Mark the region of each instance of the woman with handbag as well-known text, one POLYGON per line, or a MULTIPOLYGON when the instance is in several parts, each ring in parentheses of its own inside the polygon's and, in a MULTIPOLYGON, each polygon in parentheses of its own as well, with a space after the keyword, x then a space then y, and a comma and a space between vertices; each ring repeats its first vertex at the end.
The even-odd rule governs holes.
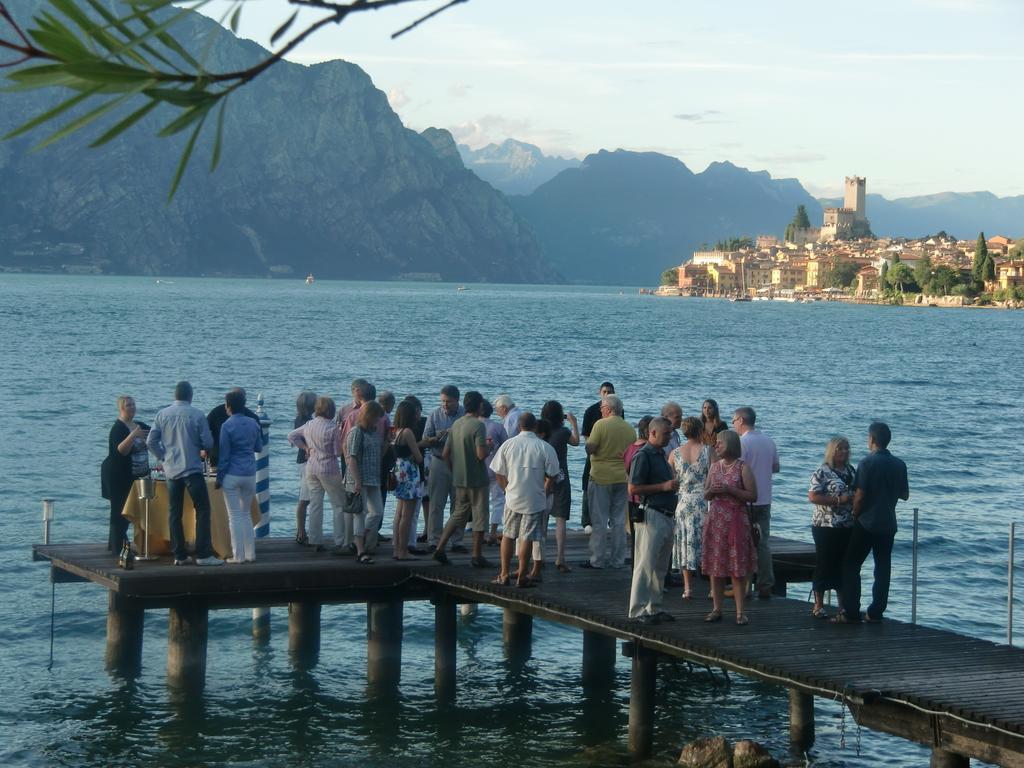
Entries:
POLYGON ((815 505, 812 517, 812 531, 816 552, 816 565, 812 580, 814 599, 812 614, 815 618, 825 619, 829 617, 823 605, 825 591, 834 589, 838 592, 842 583, 842 566, 853 527, 852 505, 854 492, 855 469, 849 464, 850 446, 846 437, 837 436, 829 440, 825 451, 824 462, 811 476, 808 500, 815 505))
POLYGON ((705 622, 721 621, 726 579, 731 579, 736 605, 736 623, 741 626, 750 623, 743 609, 750 575, 756 570, 757 556, 748 509, 748 504, 756 499, 756 484, 750 468, 742 461, 739 435, 731 430, 725 430, 717 435, 716 452, 720 459, 712 464, 705 481, 704 498, 710 502, 703 532, 701 567, 711 580, 713 609, 705 618, 705 622))
POLYGON ((102 484, 110 503, 108 550, 115 555, 119 555, 127 538, 129 521, 121 515, 135 480, 150 474, 146 441, 149 431, 149 425, 135 420, 136 404, 132 396, 122 395, 117 398, 119 416, 108 434, 108 454, 102 465, 102 484))
POLYGON ((356 426, 347 433, 344 452, 347 470, 345 479, 346 499, 345 511, 354 515, 353 526, 353 540, 356 546, 357 562, 371 565, 374 561, 370 555, 376 548, 379 524, 383 516, 383 503, 380 486, 383 445, 377 426, 380 419, 384 417, 384 408, 375 400, 369 400, 359 409, 356 426))

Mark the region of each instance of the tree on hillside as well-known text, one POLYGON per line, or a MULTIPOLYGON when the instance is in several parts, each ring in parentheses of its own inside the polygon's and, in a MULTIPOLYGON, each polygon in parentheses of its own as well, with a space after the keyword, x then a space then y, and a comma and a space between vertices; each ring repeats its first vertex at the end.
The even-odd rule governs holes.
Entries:
POLYGON ((678 277, 679 271, 678 267, 665 270, 661 274, 660 284, 665 285, 678 286, 678 277))
POLYGON ((754 247, 753 239, 747 236, 735 237, 717 241, 713 249, 720 251, 736 251, 754 247))
POLYGON ((905 264, 897 262, 891 268, 884 272, 884 282, 902 293, 904 292, 905 288, 914 284, 914 278, 913 271, 905 264))
POLYGON ((835 288, 846 288, 853 284, 859 271, 859 267, 855 262, 849 261, 842 261, 833 266, 828 278, 829 286, 835 288))
POLYGON ((790 242, 793 240, 794 230, 800 228, 809 228, 811 224, 804 205, 799 205, 793 219, 786 228, 784 237, 785 241, 790 242))
POLYGON ((914 280, 923 290, 927 290, 927 287, 932 277, 933 271, 931 259, 930 255, 926 253, 914 268, 914 280))
MULTIPOLYGON (((927 292, 932 295, 941 296, 951 295, 957 286, 962 286, 959 272, 948 265, 942 264, 935 268, 928 282, 927 288, 927 292)), ((926 288, 923 284, 921 288, 926 288)))
POLYGON ((983 282, 995 281, 996 277, 995 260, 991 252, 987 254, 987 255, 982 267, 982 274, 981 278, 983 282))
MULTIPOLYGON (((281 4, 283 21, 271 35, 268 46, 275 49, 249 68, 228 72, 209 72, 203 63, 206 51, 189 51, 168 31, 210 0, 185 0, 187 7, 181 8, 181 0, 126 0, 127 10, 119 15, 101 0, 54 0, 30 20, 16 19, 0 2, 0 67, 16 67, 8 76, 15 90, 49 89, 73 95, 4 136, 6 140, 73 115, 38 145, 40 149, 103 118, 116 119, 89 146, 102 146, 140 121, 160 105, 179 111, 158 133, 161 138, 189 131, 169 193, 173 197, 203 127, 212 128, 214 136, 210 172, 219 164, 225 107, 229 96, 284 58, 322 28, 340 23, 352 14, 410 3, 415 0, 290 0, 281 4), (302 7, 312 13, 296 23, 302 7)), ((443 4, 391 35, 392 40, 440 13, 467 0, 437 0, 443 4)), ((220 20, 237 33, 244 0, 232 0, 220 20)))
POLYGON ((980 232, 978 236, 975 249, 972 273, 976 282, 982 282, 985 263, 989 257, 986 240, 984 232, 980 232))

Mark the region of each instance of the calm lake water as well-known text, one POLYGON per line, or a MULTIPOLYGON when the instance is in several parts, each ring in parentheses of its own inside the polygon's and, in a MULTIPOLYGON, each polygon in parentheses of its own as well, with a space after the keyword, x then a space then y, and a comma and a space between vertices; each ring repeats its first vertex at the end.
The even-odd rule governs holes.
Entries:
MULTIPOLYGON (((1005 642, 1007 531, 1024 490, 1011 439, 1022 394, 1024 314, 1011 312, 661 299, 608 289, 548 287, 423 285, 249 280, 110 278, 0 275, 0 468, 4 533, 0 541, 0 763, 6 766, 233 765, 377 766, 624 765, 630 667, 620 658, 612 691, 585 695, 579 681, 581 633, 538 621, 530 663, 514 668, 503 657, 500 610, 486 607, 460 625, 457 705, 439 710, 433 695, 433 616, 430 606, 408 604, 400 700, 376 702, 365 691, 365 608, 324 607, 321 659, 314 671, 297 671, 288 660, 285 612, 275 608, 271 643, 254 647, 248 610, 211 613, 207 690, 198 705, 180 702, 165 688, 166 612, 149 613, 141 677, 129 682, 103 672, 106 593, 92 585, 60 585, 56 592, 54 663, 48 671, 51 592, 46 565, 31 563, 30 546, 41 539, 41 497, 56 498, 55 541, 105 541, 107 508, 99 493, 98 471, 119 393, 133 394, 145 422, 170 400, 174 381, 187 377, 196 387, 195 405, 208 411, 233 384, 263 395, 271 418, 272 535, 294 534, 294 454, 285 441, 298 391, 307 387, 345 401, 350 380, 358 375, 433 407, 440 385, 451 382, 493 396, 508 391, 520 405, 536 409, 553 397, 581 416, 604 378, 614 381, 632 420, 674 398, 692 415, 709 395, 727 412, 744 403, 756 407, 761 425, 779 444, 782 466, 773 507, 773 532, 810 541, 807 482, 832 434, 848 434, 859 460, 868 422, 881 417, 894 428, 892 450, 909 464, 912 498, 901 510, 890 615, 907 620, 910 614, 910 509, 921 508, 920 622, 1005 642)), ((783 756, 787 743, 786 690, 732 676, 732 684, 681 665, 661 670, 655 766, 673 763, 683 742, 710 733, 758 739, 783 756)), ((818 766, 918 766, 928 762, 926 749, 856 727, 836 703, 817 701, 818 737, 809 762, 818 766)), ((569 455, 577 489, 582 449, 569 455)))

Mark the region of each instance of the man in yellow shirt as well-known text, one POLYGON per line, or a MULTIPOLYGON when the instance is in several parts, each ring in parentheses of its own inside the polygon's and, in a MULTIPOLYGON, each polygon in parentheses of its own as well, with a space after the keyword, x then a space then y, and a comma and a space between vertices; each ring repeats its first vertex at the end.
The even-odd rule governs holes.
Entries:
POLYGON ((586 451, 592 463, 587 494, 592 527, 590 542, 591 559, 581 566, 587 568, 620 568, 624 566, 626 549, 625 517, 627 508, 627 476, 623 458, 625 451, 636 439, 636 431, 622 418, 623 410, 621 399, 614 395, 605 395, 601 401, 601 417, 586 440, 586 451))

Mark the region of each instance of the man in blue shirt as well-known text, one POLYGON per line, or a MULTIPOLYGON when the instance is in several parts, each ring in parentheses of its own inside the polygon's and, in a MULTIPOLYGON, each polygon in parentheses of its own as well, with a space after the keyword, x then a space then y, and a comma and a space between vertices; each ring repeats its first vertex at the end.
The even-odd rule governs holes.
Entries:
POLYGON ((857 623, 861 621, 860 604, 861 587, 860 570, 869 552, 874 556, 874 582, 872 590, 872 600, 863 618, 870 623, 879 623, 887 606, 891 572, 891 557, 897 526, 895 510, 898 499, 909 500, 909 490, 906 464, 887 450, 892 432, 884 422, 873 422, 868 429, 868 446, 870 453, 858 465, 854 486, 853 512, 854 524, 843 565, 842 612, 832 620, 837 623, 857 623))
POLYGON ((186 487, 192 500, 196 516, 196 539, 195 544, 196 564, 206 566, 222 565, 223 561, 212 554, 210 502, 203 472, 202 452, 210 450, 213 444, 212 434, 204 414, 192 405, 193 388, 188 381, 179 381, 175 387, 173 404, 161 410, 156 416, 147 441, 148 448, 163 464, 169 499, 169 527, 175 565, 190 565, 182 523, 182 509, 186 487))

